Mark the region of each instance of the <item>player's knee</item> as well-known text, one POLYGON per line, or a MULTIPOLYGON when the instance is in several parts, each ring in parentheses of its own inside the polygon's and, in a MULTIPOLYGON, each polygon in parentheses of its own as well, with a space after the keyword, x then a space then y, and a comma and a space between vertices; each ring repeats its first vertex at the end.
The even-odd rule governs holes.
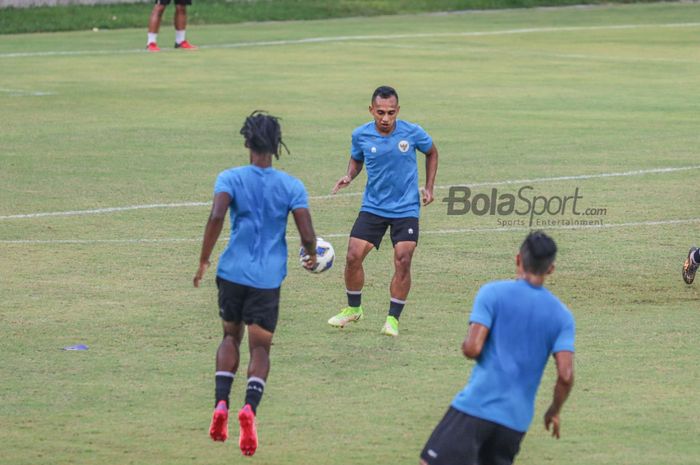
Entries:
POLYGON ((224 332, 223 338, 224 342, 229 343, 237 347, 239 347, 241 343, 241 338, 238 334, 232 333, 228 333, 224 332))
POLYGON ((346 257, 346 266, 351 269, 356 269, 362 266, 363 259, 362 254, 353 250, 349 250, 346 257))
POLYGON ((410 253, 398 253, 394 258, 395 267, 397 271, 407 272, 410 271, 411 261, 412 261, 412 257, 410 253))
POLYGON ((249 333, 250 343, 250 350, 262 350, 269 353, 271 345, 271 341, 268 339, 259 339, 251 338, 249 333))
POLYGON ((242 328, 240 323, 231 322, 227 321, 223 321, 223 331, 224 339, 231 338, 235 341, 237 340, 240 344, 240 340, 242 337, 242 328))
POLYGON ((273 333, 265 329, 261 326, 257 324, 252 324, 248 326, 248 330, 249 346, 251 350, 263 350, 269 353, 272 341, 273 333))

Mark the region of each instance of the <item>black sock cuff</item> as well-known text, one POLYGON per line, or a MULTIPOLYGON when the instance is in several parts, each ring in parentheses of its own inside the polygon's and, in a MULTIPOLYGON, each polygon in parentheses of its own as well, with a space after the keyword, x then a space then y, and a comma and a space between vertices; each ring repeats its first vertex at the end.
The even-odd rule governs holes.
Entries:
POLYGON ((254 413, 257 413, 257 408, 262 398, 265 385, 265 380, 256 377, 252 377, 248 379, 245 402, 250 405, 254 413))
POLYGON ((347 297, 348 301, 348 306, 353 307, 360 307, 361 305, 361 291, 352 291, 346 290, 347 297))
POLYGON ((405 305, 405 301, 403 301, 396 299, 392 298, 390 302, 389 315, 394 317, 397 319, 399 319, 405 305))
POLYGON ((231 389, 232 384, 234 380, 235 374, 230 372, 217 371, 215 375, 215 408, 221 400, 225 401, 228 408, 229 402, 229 397, 231 389))
POLYGON ((264 390, 265 385, 265 381, 260 378, 254 377, 252 377, 248 379, 247 388, 247 390, 254 390, 259 392, 263 392, 264 390))

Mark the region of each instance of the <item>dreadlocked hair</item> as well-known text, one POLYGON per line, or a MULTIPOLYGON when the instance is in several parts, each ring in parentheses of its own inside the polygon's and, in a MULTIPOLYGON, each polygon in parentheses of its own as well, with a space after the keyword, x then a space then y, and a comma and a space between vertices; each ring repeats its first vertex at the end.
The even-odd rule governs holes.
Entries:
POLYGON ((281 130, 278 118, 260 110, 256 110, 247 117, 239 133, 245 138, 247 148, 256 152, 264 154, 274 154, 276 159, 279 159, 282 146, 288 153, 290 153, 287 147, 282 140, 281 130))

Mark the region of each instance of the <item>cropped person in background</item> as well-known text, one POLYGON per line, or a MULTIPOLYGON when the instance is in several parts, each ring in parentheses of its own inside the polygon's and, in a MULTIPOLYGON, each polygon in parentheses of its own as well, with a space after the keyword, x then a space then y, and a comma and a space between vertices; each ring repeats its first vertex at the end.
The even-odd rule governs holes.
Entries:
MULTIPOLYGON (((176 49, 191 50, 197 49, 197 47, 189 43, 186 39, 187 5, 191 5, 192 0, 175 0, 175 6, 174 25, 176 33, 174 45, 176 49)), ((149 21, 147 44, 146 49, 151 52, 158 52, 160 49, 157 44, 157 38, 163 14, 167 6, 172 0, 155 0, 155 4, 150 16, 149 21)))

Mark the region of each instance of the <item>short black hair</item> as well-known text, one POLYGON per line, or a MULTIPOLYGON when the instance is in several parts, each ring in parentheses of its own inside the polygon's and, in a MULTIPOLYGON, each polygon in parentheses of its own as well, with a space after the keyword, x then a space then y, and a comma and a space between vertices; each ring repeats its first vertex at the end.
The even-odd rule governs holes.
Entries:
POLYGON ((260 110, 255 110, 246 119, 239 133, 244 136, 246 143, 246 147, 256 152, 264 154, 274 154, 278 160, 282 146, 289 154, 289 150, 282 140, 281 129, 278 118, 260 110))
POLYGON ((555 259, 557 251, 557 246, 553 239, 543 232, 538 230, 530 233, 525 239, 520 248, 520 253, 522 266, 525 271, 540 275, 546 274, 551 265, 555 259))
POLYGON ((391 97, 395 97, 398 104, 399 98, 397 91, 393 88, 389 86, 380 86, 373 92, 371 102, 372 104, 378 96, 384 99, 387 99, 391 97))

